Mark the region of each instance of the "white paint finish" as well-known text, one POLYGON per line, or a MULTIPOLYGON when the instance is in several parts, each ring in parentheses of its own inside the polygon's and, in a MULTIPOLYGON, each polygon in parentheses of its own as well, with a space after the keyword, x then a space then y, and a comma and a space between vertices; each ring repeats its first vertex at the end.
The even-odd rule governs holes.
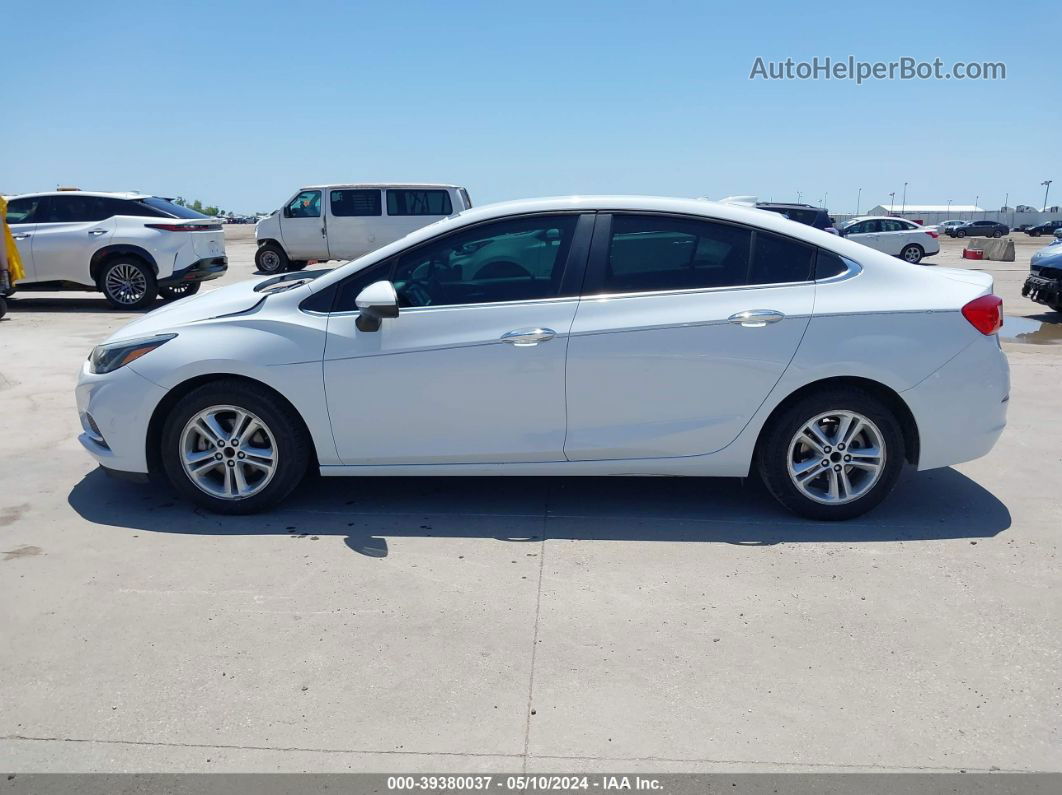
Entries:
MULTIPOLYGON (((772 214, 702 201, 621 197, 527 200, 475 209, 427 228, 289 291, 264 295, 247 282, 186 300, 146 316, 119 331, 112 340, 175 331, 179 337, 129 366, 166 389, 199 375, 232 373, 266 383, 289 399, 309 426, 324 474, 746 475, 763 425, 780 402, 801 387, 825 377, 854 376, 871 379, 905 394, 939 370, 941 375, 908 402, 920 430, 963 401, 984 419, 961 432, 926 433, 921 447, 926 465, 940 466, 991 448, 1003 418, 998 407, 967 400, 971 387, 1005 394, 1006 363, 997 347, 977 387, 943 366, 971 345, 987 342, 958 312, 962 305, 992 288, 986 274, 916 266, 772 214), (510 215, 570 209, 673 212, 746 224, 804 240, 858 262, 862 270, 853 277, 811 285, 716 290, 609 299, 564 300, 472 306, 407 309, 376 332, 357 332, 354 313, 327 317, 298 309, 304 298, 403 249, 465 225, 510 215), (727 323, 729 315, 756 309, 778 310, 787 318, 755 329, 727 323), (501 342, 504 333, 551 328, 553 339, 526 346, 501 342)), ((129 431, 143 439, 145 426, 129 431)))
POLYGON ((305 186, 290 197, 279 210, 258 222, 255 229, 257 241, 276 240, 292 259, 347 260, 362 257, 417 230, 448 217, 444 215, 389 215, 387 211, 387 193, 388 189, 431 190, 444 190, 450 199, 453 217, 469 208, 465 198, 468 194, 459 186, 422 183, 339 183, 305 186), (374 190, 379 193, 381 213, 375 216, 336 216, 332 210, 332 190, 374 190), (305 191, 321 191, 321 216, 313 218, 285 218, 284 208, 305 191))
POLYGON ((809 284, 778 287, 731 289, 582 300, 573 326, 568 357, 568 430, 565 454, 573 460, 690 456, 714 452, 732 441, 776 383, 796 351, 812 310, 815 287, 809 284), (786 318, 763 326, 742 326, 727 319, 746 310, 775 310, 786 318))
MULTIPOLYGON (((156 265, 158 278, 162 279, 201 260, 225 256, 224 235, 221 230, 176 232, 153 229, 150 224, 195 224, 195 219, 188 219, 119 214, 97 221, 42 222, 10 225, 26 269, 26 277, 17 283, 27 286, 37 282, 58 281, 93 287, 95 283, 90 267, 94 254, 109 246, 130 246, 142 250, 156 265)), ((74 192, 58 191, 9 197, 9 201, 25 198, 74 195, 128 201, 153 198, 149 195, 134 193, 74 192)), ((216 219, 203 217, 202 222, 214 224, 216 219)))
POLYGON ((565 426, 564 377, 567 336, 578 301, 570 300, 403 310, 398 319, 384 320, 379 333, 359 333, 354 328, 355 315, 337 315, 330 318, 324 367, 333 432, 342 462, 349 464, 398 464, 545 461, 562 459, 565 426), (501 341, 504 334, 534 328, 554 330, 554 338, 535 344, 512 344, 501 341))
POLYGON ((873 225, 873 231, 863 232, 847 232, 850 227, 846 224, 841 231, 845 238, 893 256, 900 256, 904 249, 910 245, 918 245, 923 251, 925 256, 931 256, 940 252, 939 239, 930 234, 930 230, 905 219, 886 216, 860 216, 847 222, 857 228, 867 222, 873 225), (890 227, 904 227, 901 229, 880 229, 882 221, 890 227))

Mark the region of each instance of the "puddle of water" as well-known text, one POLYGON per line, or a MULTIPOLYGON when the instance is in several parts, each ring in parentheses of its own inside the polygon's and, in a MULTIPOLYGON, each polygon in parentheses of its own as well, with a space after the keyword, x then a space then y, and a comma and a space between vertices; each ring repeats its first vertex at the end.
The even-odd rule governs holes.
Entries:
POLYGON ((1018 317, 1006 316, 1002 327, 998 333, 1001 340, 1009 342, 1040 345, 1047 344, 1062 344, 1062 322, 1058 323, 1045 322, 1024 317, 1018 317))

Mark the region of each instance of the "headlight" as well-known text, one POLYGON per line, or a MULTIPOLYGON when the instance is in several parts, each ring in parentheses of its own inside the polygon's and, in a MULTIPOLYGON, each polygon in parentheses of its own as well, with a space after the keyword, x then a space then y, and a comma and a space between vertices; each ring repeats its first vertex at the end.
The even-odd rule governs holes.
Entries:
POLYGON ((127 341, 123 341, 96 346, 89 356, 89 370, 94 374, 105 374, 113 371, 137 359, 150 352, 177 336, 176 334, 166 334, 150 337, 127 341))

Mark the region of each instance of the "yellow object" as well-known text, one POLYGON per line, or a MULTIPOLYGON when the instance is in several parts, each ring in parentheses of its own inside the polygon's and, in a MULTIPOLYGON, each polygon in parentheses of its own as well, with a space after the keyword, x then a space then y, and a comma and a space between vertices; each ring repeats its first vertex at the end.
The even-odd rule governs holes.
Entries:
POLYGON ((25 278, 25 273, 16 244, 6 220, 7 203, 4 198, 0 196, 0 226, 2 226, 2 235, 3 239, 0 254, 0 265, 5 265, 8 272, 9 283, 13 286, 15 282, 25 278))

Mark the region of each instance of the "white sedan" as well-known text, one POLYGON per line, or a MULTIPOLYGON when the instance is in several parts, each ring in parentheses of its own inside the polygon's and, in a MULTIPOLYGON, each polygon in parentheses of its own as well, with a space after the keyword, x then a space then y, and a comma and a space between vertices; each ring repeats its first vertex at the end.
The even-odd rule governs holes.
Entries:
POLYGON ((83 445, 105 468, 130 477, 162 472, 187 499, 220 513, 245 513, 272 507, 293 491, 311 466, 327 476, 374 475, 663 475, 744 477, 755 470, 783 506, 814 519, 843 519, 862 514, 886 497, 906 463, 925 471, 986 455, 1004 429, 1010 374, 996 335, 1003 316, 989 275, 971 270, 922 269, 836 236, 754 209, 694 200, 627 197, 584 197, 513 202, 469 210, 330 271, 296 273, 233 285, 171 304, 130 323, 92 351, 77 386, 83 445))
POLYGON ((934 229, 924 227, 902 218, 867 216, 850 219, 839 231, 840 235, 890 255, 897 256, 915 265, 925 257, 940 253, 939 232, 934 229))

